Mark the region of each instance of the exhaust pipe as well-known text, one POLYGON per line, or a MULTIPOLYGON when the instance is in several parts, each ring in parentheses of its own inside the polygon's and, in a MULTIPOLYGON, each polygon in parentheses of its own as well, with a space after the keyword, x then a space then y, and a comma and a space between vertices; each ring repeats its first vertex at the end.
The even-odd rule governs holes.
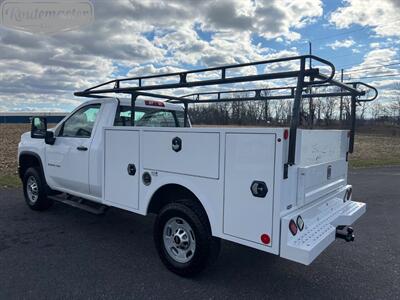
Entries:
POLYGON ((336 229, 336 238, 340 238, 345 240, 346 242, 350 242, 354 241, 355 237, 353 228, 351 227, 346 226, 342 225, 343 226, 338 226, 336 229))

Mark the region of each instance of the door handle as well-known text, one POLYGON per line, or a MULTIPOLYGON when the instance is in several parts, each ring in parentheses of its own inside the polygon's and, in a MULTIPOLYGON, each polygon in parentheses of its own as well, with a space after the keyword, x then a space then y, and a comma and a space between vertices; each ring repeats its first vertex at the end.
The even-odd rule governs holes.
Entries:
POLYGON ((77 150, 82 151, 87 151, 88 149, 88 148, 83 146, 79 146, 78 145, 77 150))

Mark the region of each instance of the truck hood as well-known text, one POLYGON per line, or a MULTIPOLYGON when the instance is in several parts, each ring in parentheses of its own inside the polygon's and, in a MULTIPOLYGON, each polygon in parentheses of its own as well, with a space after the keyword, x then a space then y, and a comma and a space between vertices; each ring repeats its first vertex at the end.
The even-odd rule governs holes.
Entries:
POLYGON ((30 131, 28 132, 26 132, 21 135, 21 141, 24 141, 30 139, 30 131))

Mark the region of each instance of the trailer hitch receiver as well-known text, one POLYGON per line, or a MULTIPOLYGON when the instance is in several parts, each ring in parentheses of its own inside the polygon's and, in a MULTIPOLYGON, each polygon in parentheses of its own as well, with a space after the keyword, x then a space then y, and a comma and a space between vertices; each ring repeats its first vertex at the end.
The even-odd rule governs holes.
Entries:
POLYGON ((345 226, 341 225, 343 226, 338 226, 336 229, 336 238, 340 238, 346 240, 344 241, 350 242, 354 241, 355 237, 353 228, 348 226, 345 226))

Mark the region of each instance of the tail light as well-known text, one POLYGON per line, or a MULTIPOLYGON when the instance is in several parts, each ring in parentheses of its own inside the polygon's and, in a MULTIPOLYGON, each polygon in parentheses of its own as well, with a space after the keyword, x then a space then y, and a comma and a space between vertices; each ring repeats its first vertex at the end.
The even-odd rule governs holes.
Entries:
POLYGON ((297 234, 298 228, 295 221, 292 218, 289 223, 289 229, 293 236, 295 236, 297 234))

